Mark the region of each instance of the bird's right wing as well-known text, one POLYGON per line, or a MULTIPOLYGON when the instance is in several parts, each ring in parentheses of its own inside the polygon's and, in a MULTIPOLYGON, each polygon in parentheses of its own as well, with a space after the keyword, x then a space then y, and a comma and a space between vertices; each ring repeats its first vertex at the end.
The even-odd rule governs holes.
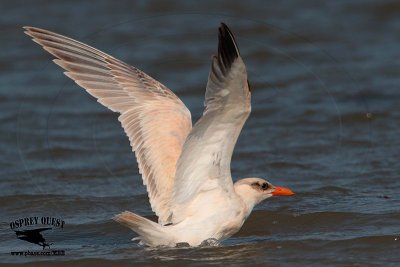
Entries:
POLYGON ((166 223, 169 215, 168 206, 172 194, 177 161, 181 153, 181 149, 192 126, 190 111, 172 91, 140 70, 125 63, 92 47, 67 37, 42 29, 31 27, 24 27, 26 34, 32 37, 35 42, 41 45, 44 49, 57 58, 53 61, 67 71, 64 73, 82 87, 102 104, 113 111, 120 113, 119 119, 130 141, 132 148, 136 155, 140 172, 147 189, 152 209, 158 216, 161 223, 166 223))
MULTIPOLYGON (((247 79, 246 68, 241 58, 233 35, 226 25, 222 24, 219 30, 218 56, 213 56, 205 98, 205 111, 188 136, 178 161, 173 199, 172 204, 179 205, 188 201, 200 193, 218 188, 228 192, 233 190, 233 185, 230 168, 231 159, 234 147, 241 130, 250 113, 251 107, 249 85, 247 79)), ((172 212, 174 217, 178 216, 179 209, 172 212)))

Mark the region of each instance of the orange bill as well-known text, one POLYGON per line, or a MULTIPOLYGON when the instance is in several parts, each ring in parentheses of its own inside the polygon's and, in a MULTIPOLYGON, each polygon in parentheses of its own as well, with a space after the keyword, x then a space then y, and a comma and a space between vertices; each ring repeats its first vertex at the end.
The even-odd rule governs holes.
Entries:
POLYGON ((272 193, 273 196, 291 196, 295 194, 294 192, 287 188, 275 186, 275 190, 272 193))

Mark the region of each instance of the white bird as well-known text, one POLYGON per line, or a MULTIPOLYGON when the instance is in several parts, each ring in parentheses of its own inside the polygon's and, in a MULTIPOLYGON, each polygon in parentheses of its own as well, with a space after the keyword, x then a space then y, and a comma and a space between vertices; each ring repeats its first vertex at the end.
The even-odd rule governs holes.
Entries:
POLYGON ((180 243, 186 243, 192 246, 198 246, 208 240, 224 240, 237 232, 250 214, 254 206, 263 200, 272 196, 286 196, 295 194, 289 189, 275 186, 262 178, 245 178, 233 183, 230 167, 233 150, 242 128, 251 111, 251 94, 245 66, 232 33, 223 22, 219 28, 218 56, 213 56, 205 96, 205 111, 192 129, 191 113, 183 103, 171 90, 138 69, 85 44, 64 36, 42 29, 26 26, 24 32, 56 58, 54 62, 66 70, 65 74, 72 79, 106 107, 120 114, 119 119, 135 153, 144 185, 146 184, 151 207, 158 217, 158 223, 128 211, 115 215, 114 220, 128 227, 138 234, 142 244, 149 246, 175 246, 180 243))

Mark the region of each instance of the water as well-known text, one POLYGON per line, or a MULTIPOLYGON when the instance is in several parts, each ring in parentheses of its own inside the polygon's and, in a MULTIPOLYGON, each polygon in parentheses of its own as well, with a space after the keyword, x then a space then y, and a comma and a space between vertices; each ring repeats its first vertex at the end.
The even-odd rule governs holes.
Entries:
POLYGON ((398 266, 400 241, 400 162, 400 90, 400 49, 400 3, 388 1, 285 1, 270 3, 252 1, 218 4, 211 1, 193 2, 100 1, 75 4, 70 1, 1 1, 0 86, 1 172, 0 202, 1 206, 0 261, 7 265, 24 263, 29 266, 148 265, 191 265, 202 266, 211 264, 279 266, 398 266), (249 78, 253 88, 253 111, 239 139, 232 161, 232 172, 235 179, 250 176, 264 177, 275 184, 292 188, 297 194, 290 198, 272 198, 259 205, 238 234, 226 241, 220 247, 153 250, 140 247, 130 240, 136 234, 110 220, 113 215, 125 210, 131 210, 154 219, 128 140, 118 122, 116 114, 110 112, 62 74, 49 55, 22 33, 22 26, 29 25, 47 28, 90 44, 143 70, 173 89, 189 108, 195 121, 200 117, 211 54, 215 52, 217 44, 217 27, 222 20, 233 29, 248 68, 249 78), (66 227, 43 232, 53 249, 65 250, 66 256, 11 256, 12 251, 42 251, 39 246, 17 239, 9 224, 14 220, 31 216, 46 216, 64 219, 66 227))

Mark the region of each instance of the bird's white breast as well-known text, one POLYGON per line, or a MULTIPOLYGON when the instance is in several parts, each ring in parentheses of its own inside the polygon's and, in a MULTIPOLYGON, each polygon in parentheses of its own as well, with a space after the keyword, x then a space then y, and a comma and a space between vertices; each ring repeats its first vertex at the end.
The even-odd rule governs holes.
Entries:
POLYGON ((241 227, 246 217, 245 207, 239 197, 235 194, 225 192, 220 189, 218 189, 200 193, 189 203, 183 207, 178 207, 184 211, 180 213, 182 220, 172 227, 177 233, 178 238, 177 242, 186 242, 193 246, 196 246, 200 244, 205 240, 212 238, 220 240, 226 239, 238 231, 241 227), (186 214, 185 218, 182 218, 182 214, 186 214))

